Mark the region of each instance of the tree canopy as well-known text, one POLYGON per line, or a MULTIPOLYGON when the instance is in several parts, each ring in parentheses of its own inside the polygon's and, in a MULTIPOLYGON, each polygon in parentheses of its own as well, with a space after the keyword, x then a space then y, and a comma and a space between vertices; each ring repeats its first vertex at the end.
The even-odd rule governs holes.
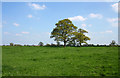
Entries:
POLYGON ((67 42, 70 40, 71 34, 71 33, 77 29, 77 27, 73 25, 71 21, 68 19, 64 19, 62 20, 61 20, 57 23, 55 24, 56 26, 51 33, 51 38, 55 37, 53 38, 56 38, 53 40, 57 41, 61 41, 64 42, 64 47, 65 47, 67 42))
POLYGON ((80 29, 77 30, 77 27, 72 23, 73 22, 68 19, 64 19, 59 21, 57 21, 59 22, 55 24, 56 26, 51 33, 50 39, 51 38, 55 38, 53 39, 57 42, 62 41, 60 42, 64 42, 64 47, 66 47, 66 43, 73 44, 75 47, 76 43, 76 42, 80 42, 79 43, 81 47, 81 43, 88 43, 85 41, 90 40, 90 38, 84 35, 86 34, 83 33, 88 33, 86 30, 80 29))
POLYGON ((90 38, 86 36, 85 37, 85 33, 89 33, 87 31, 82 29, 78 29, 78 32, 73 32, 74 37, 71 38, 75 40, 79 43, 80 47, 82 43, 86 43, 87 45, 87 42, 85 41, 90 40, 90 38))

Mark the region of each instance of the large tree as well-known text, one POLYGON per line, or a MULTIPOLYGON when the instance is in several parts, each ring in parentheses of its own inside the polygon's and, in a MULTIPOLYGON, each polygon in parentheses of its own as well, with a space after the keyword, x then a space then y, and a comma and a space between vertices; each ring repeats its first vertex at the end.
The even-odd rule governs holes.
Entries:
POLYGON ((53 40, 58 41, 64 42, 64 47, 66 47, 66 43, 70 40, 71 36, 71 33, 77 29, 78 28, 71 23, 73 22, 68 19, 64 19, 59 21, 57 21, 59 22, 55 24, 56 26, 51 33, 51 37, 49 38, 56 38, 53 40))
POLYGON ((91 39, 84 34, 89 32, 87 32, 87 31, 82 29, 78 29, 78 32, 75 32, 71 33, 75 36, 71 37, 78 42, 81 47, 82 42, 83 43, 88 43, 86 41, 91 39))

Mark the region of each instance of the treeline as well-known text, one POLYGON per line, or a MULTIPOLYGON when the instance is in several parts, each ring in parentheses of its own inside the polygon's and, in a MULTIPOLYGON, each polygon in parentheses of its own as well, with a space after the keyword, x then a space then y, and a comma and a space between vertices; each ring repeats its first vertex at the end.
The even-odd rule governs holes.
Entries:
MULTIPOLYGON (((81 47, 109 47, 111 46, 120 47, 120 45, 96 45, 92 44, 88 44, 86 45, 81 45, 81 47)), ((62 44, 58 46, 59 45, 53 44, 47 44, 42 46, 47 47, 64 47, 64 45, 62 45, 62 44)), ((15 46, 30 46, 28 47, 32 46, 36 46, 41 47, 37 45, 22 45, 18 44, 20 45, 12 45, 15 46)), ((80 47, 79 45, 75 46, 66 45, 66 46, 71 47, 80 47)), ((10 45, 1 45, 4 46, 12 46, 10 45)))
MULTIPOLYGON (((120 45, 116 44, 116 43, 113 39, 112 42, 108 45, 102 45, 96 44, 98 45, 92 44, 84 44, 82 45, 76 44, 77 45, 71 44, 68 43, 66 46, 71 47, 110 47, 111 46, 120 47, 120 45)), ((59 43, 59 42, 56 44, 52 44, 54 43, 44 45, 44 43, 43 42, 39 42, 39 44, 37 45, 23 45, 11 43, 8 45, 2 45, 5 46, 30 46, 28 47, 33 46, 37 46, 40 47, 38 46, 51 47, 63 47, 64 45, 59 43)))

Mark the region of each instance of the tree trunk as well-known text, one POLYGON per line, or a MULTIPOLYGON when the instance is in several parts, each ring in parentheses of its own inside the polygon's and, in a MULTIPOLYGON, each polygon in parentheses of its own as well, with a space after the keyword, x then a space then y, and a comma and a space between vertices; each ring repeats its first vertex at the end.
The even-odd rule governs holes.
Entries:
POLYGON ((80 42, 80 46, 81 48, 81 44, 80 42))
POLYGON ((75 44, 75 39, 74 42, 73 46, 75 47, 76 43, 75 44))
POLYGON ((64 49, 66 46, 66 41, 64 41, 64 49))

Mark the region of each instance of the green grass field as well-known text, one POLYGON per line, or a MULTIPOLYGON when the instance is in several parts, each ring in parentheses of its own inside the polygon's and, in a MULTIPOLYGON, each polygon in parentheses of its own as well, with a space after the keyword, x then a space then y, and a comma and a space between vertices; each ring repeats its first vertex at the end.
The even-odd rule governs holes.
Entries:
POLYGON ((65 47, 67 48, 59 47, 27 47, 11 46, 5 46, 3 47, 2 48, 2 61, 3 59, 2 68, 3 66, 2 75, 5 76, 114 76, 118 75, 118 48, 116 47, 65 47))

